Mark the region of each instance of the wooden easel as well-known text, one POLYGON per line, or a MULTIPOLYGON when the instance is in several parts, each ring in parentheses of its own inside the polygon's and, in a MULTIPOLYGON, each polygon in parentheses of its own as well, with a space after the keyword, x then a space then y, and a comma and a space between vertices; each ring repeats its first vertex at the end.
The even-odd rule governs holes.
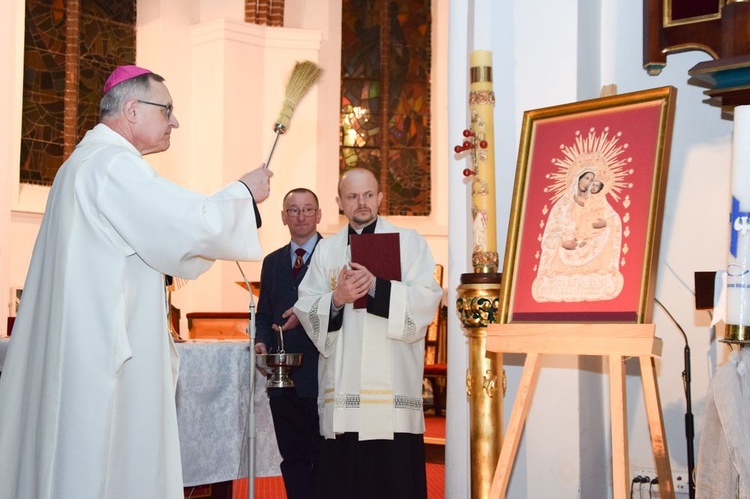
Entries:
POLYGON ((526 353, 526 358, 517 395, 505 435, 490 492, 490 497, 501 498, 505 496, 524 424, 529 411, 541 364, 542 354, 607 356, 609 360, 613 487, 613 498, 626 499, 629 493, 629 469, 627 435, 625 379, 624 362, 628 356, 639 358, 650 435, 658 474, 661 497, 674 499, 674 490, 657 382, 654 358, 661 355, 662 340, 654 336, 655 328, 653 324, 545 324, 514 323, 488 325, 487 330, 486 350, 507 353, 526 353))

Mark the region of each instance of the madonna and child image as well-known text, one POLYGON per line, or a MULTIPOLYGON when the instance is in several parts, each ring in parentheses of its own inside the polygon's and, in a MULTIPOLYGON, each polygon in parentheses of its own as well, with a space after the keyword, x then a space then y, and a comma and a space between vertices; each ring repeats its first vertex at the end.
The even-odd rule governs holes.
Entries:
POLYGON ((561 145, 562 158, 553 158, 554 171, 545 176, 549 183, 543 191, 550 196, 543 206, 539 226, 543 228, 539 236, 540 248, 536 254, 535 277, 531 288, 533 299, 538 302, 573 302, 610 300, 616 298, 623 290, 624 278, 620 268, 626 263, 628 228, 623 232, 623 223, 629 220, 628 208, 631 202, 627 192, 633 186, 625 180, 633 171, 629 166, 633 158, 623 156, 629 144, 620 144, 621 132, 610 137, 609 127, 597 134, 593 128, 585 135, 577 130, 573 145, 561 145))

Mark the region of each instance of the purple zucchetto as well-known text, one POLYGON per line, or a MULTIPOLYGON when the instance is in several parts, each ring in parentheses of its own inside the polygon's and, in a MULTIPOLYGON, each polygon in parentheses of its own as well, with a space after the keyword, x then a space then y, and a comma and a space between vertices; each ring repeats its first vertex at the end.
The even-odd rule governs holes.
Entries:
POLYGON ((107 79, 104 85, 102 93, 105 94, 112 88, 122 82, 144 74, 153 73, 149 70, 133 65, 118 66, 107 79))

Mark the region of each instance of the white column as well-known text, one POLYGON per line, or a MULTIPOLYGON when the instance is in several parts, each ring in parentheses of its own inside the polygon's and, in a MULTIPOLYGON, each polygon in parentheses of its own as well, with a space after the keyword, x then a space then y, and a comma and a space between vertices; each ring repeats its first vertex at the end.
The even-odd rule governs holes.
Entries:
MULTIPOLYGON (((191 26, 190 39, 192 97, 189 103, 192 115, 200 118, 193 121, 190 133, 190 162, 194 188, 211 192, 230 182, 266 160, 275 136, 274 125, 279 116, 290 75, 297 62, 307 60, 317 63, 321 37, 319 30, 259 26, 229 19, 218 19, 191 26)), ((318 147, 318 105, 319 87, 315 84, 299 103, 286 133, 280 136, 270 166, 274 173, 271 194, 259 207, 264 224, 260 234, 262 247, 266 254, 288 242, 288 230, 280 222, 282 198, 290 189, 303 186, 318 190, 316 186, 318 147)), ((205 275, 185 288, 181 296, 180 309, 197 311, 242 311, 247 309, 247 292, 235 283, 242 278, 234 262, 217 262, 205 275)), ((243 262, 242 267, 249 280, 258 280, 260 272, 260 262, 243 262)))
MULTIPOLYGON (((17 200, 19 195, 20 127, 21 119, 24 45, 24 2, 20 0, 9 0, 0 3, 0 63, 5 70, 5 75, 0 81, 0 99, 4 104, 3 118, 0 122, 0 234, 4 234, 0 241, 0 307, 0 338, 6 334, 6 326, 12 300, 10 287, 22 287, 26 269, 23 265, 29 261, 22 255, 20 259, 14 259, 14 248, 19 247, 26 248, 20 240, 19 233, 14 230, 12 210, 17 208, 17 200)), ((29 232, 35 232, 39 222, 34 221, 25 227, 34 226, 29 232)), ((40 187, 44 192, 49 189, 40 187)))
MULTIPOLYGON (((452 313, 448 312, 448 360, 447 403, 445 468, 446 480, 444 496, 457 499, 470 498, 469 417, 469 407, 465 387, 465 379, 468 360, 467 340, 463 334, 461 324, 455 311, 456 289, 460 283, 460 274, 470 271, 471 238, 470 209, 470 194, 465 183, 462 171, 465 167, 465 159, 457 160, 451 153, 449 164, 448 180, 450 212, 449 217, 449 279, 447 289, 447 304, 452 313)), ((467 27, 469 23, 469 2, 450 2, 448 58, 448 138, 452 146, 463 140, 462 131, 468 126, 469 54, 467 27)))

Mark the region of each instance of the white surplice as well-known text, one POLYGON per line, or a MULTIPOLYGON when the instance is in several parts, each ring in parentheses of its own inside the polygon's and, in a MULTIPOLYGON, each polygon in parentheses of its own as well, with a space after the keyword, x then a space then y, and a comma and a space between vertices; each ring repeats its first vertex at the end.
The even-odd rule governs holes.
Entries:
POLYGON ((175 403, 177 356, 167 327, 164 274, 191 279, 206 271, 215 260, 258 260, 261 256, 252 199, 246 186, 237 181, 210 197, 191 192, 159 176, 128 141, 101 123, 88 132, 55 178, 34 250, 0 382, 0 499, 175 499, 184 497, 175 403))
POLYGON ((422 386, 424 358, 424 337, 442 297, 442 290, 434 277, 435 261, 425 241, 415 230, 398 228, 382 217, 378 217, 375 233, 397 232, 400 236, 401 281, 392 281, 388 318, 383 318, 346 304, 343 310, 343 326, 337 331, 327 333, 332 298, 340 269, 351 261, 347 226, 333 236, 320 241, 299 289, 299 298, 295 305, 295 314, 322 355, 319 361, 319 406, 321 434, 327 438, 346 432, 358 432, 360 440, 393 439, 393 433, 423 433, 422 386))
POLYGON ((750 431, 747 426, 750 415, 750 348, 744 347, 732 352, 728 361, 718 369, 709 389, 701 434, 695 482, 696 486, 696 498, 701 499, 750 499, 750 431))

